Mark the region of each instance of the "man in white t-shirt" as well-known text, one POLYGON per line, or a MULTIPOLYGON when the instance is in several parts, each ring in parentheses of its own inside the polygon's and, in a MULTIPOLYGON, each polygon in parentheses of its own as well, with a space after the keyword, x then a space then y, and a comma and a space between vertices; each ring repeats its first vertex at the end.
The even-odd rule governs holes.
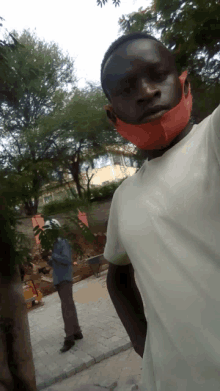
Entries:
POLYGON ((105 108, 108 117, 118 132, 140 148, 146 150, 148 158, 138 172, 124 181, 114 194, 108 222, 107 239, 104 255, 109 262, 107 285, 109 293, 118 314, 133 344, 135 351, 143 358, 142 383, 142 391, 219 391, 220 385, 220 210, 220 106, 209 116, 196 126, 191 123, 192 97, 186 71, 178 75, 173 55, 156 39, 144 33, 134 33, 120 38, 111 45, 103 59, 101 73, 102 87, 110 103, 105 108))

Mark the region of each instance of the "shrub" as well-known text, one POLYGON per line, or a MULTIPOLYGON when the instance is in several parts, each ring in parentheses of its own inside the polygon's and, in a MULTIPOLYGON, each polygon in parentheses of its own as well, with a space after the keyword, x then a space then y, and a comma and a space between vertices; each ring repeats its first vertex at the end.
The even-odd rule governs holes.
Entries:
MULTIPOLYGON (((113 182, 109 184, 103 185, 105 186, 100 186, 95 188, 91 188, 90 191, 90 202, 101 201, 103 201, 107 199, 112 198, 115 191, 124 180, 124 177, 123 179, 117 182, 113 182)), ((86 197, 88 193, 86 191, 86 197)))
POLYGON ((52 201, 47 204, 43 206, 41 214, 45 215, 51 215, 59 213, 67 212, 71 210, 77 210, 78 208, 83 212, 85 206, 88 209, 91 202, 104 201, 110 198, 112 198, 115 191, 124 180, 124 177, 122 180, 105 185, 90 189, 89 196, 87 191, 85 191, 83 199, 77 198, 73 199, 73 198, 66 197, 65 199, 61 200, 52 201))
POLYGON ((52 215, 54 214, 66 212, 70 210, 84 209, 85 206, 89 207, 88 206, 88 201, 87 201, 83 199, 76 199, 68 198, 68 197, 62 200, 52 201, 49 203, 43 206, 42 210, 42 214, 45 215, 52 215))

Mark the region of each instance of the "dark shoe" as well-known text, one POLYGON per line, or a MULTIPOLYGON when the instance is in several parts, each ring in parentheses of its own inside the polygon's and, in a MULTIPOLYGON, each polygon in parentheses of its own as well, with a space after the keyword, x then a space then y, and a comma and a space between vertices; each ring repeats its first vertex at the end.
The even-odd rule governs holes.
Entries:
POLYGON ((79 332, 75 334, 74 335, 75 340, 82 339, 83 339, 83 334, 80 332, 79 332))
POLYGON ((64 341, 64 345, 63 346, 60 350, 60 352, 64 353, 65 352, 72 348, 75 344, 75 341, 64 341))

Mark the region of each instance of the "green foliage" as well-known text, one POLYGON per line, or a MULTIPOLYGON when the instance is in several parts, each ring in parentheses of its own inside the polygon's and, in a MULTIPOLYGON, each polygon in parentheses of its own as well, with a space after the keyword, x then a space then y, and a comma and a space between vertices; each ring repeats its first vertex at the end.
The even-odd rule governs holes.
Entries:
POLYGON ((115 191, 118 187, 124 180, 124 177, 122 180, 102 186, 98 187, 92 187, 89 192, 85 191, 83 199, 77 198, 73 199, 68 197, 62 200, 53 201, 43 206, 42 215, 53 215, 58 213, 62 213, 70 211, 78 213, 78 208, 81 212, 90 210, 91 206, 91 202, 103 201, 112 197, 115 191))
POLYGON ((119 31, 125 34, 136 32, 145 31, 149 34, 155 35, 154 34, 156 28, 157 16, 158 15, 155 15, 153 10, 153 6, 149 7, 145 8, 147 9, 143 9, 143 7, 139 8, 138 11, 132 13, 127 15, 122 15, 118 23, 120 27, 119 31))
MULTIPOLYGON (((40 228, 38 225, 34 229, 34 236, 39 235, 40 240, 43 252, 46 253, 53 249, 54 243, 58 237, 63 238, 68 240, 74 252, 78 254, 83 258, 84 253, 83 248, 76 242, 76 238, 73 234, 73 229, 77 228, 79 233, 90 243, 97 242, 95 237, 90 230, 86 225, 79 221, 77 213, 72 212, 68 217, 68 224, 63 224, 61 228, 57 228, 53 227, 52 229, 44 229, 44 227, 40 228)), ((44 220, 48 219, 44 215, 44 220)))
MULTIPOLYGON (((16 226, 16 234, 15 232, 16 238, 15 237, 16 242, 17 250, 19 257, 19 259, 17 259, 17 264, 29 263, 31 259, 30 256, 31 242, 29 238, 24 233, 20 232, 19 233, 16 226)), ((21 224, 21 223, 17 221, 17 225, 21 224)))
POLYGON ((87 200, 78 198, 74 199, 69 197, 66 197, 66 198, 62 200, 52 201, 47 204, 43 206, 42 213, 44 215, 51 215, 59 213, 63 213, 69 211, 77 211, 78 207, 82 212, 85 208, 89 209, 89 204, 87 200))
POLYGON ((125 34, 142 31, 147 31, 148 33, 153 35, 153 29, 155 21, 155 17, 153 16, 152 11, 148 8, 144 10, 141 8, 136 12, 134 12, 128 15, 124 15, 119 19, 120 31, 124 33, 125 34), (148 20, 147 29, 146 26, 146 18, 148 20))
POLYGON ((78 216, 77 214, 71 213, 68 219, 68 224, 64 224, 62 227, 63 231, 63 238, 67 239, 69 242, 73 250, 74 251, 82 257, 80 258, 82 258, 84 254, 84 250, 76 241, 76 239, 74 235, 73 236, 73 231, 74 227, 78 227, 78 232, 84 237, 87 242, 96 244, 97 243, 97 239, 96 238, 88 227, 80 221, 79 222, 78 216))
POLYGON ((12 186, 11 182, 0 173, 0 242, 2 250, 0 254, 0 271, 1 275, 10 280, 16 270, 16 266, 23 263, 27 261, 29 255, 30 247, 30 242, 25 234, 18 232, 17 227, 18 224, 17 215, 14 208, 19 200, 19 193, 16 192, 16 187, 12 186))
POLYGON ((62 53, 58 46, 53 43, 47 43, 38 39, 35 33, 26 30, 20 35, 14 31, 13 33, 20 45, 18 50, 12 52, 7 52, 7 59, 9 63, 13 65, 16 74, 19 78, 17 87, 19 91, 19 100, 12 106, 6 103, 0 107, 1 135, 1 146, 0 161, 1 167, 7 170, 7 173, 13 174, 22 185, 23 202, 25 206, 27 214, 33 214, 37 213, 37 205, 41 187, 44 181, 48 179, 48 175, 59 159, 54 143, 54 134, 42 132, 43 124, 43 119, 48 117, 49 114, 57 112, 62 109, 68 94, 63 91, 68 86, 74 89, 76 79, 74 75, 74 63, 72 59, 62 53), (34 198, 34 207, 30 207, 34 198))
MULTIPOLYGON (((20 194, 18 189, 18 185, 1 170, 0 175, 0 242, 1 246, 0 261, 0 270, 1 276, 10 281, 16 271, 18 265, 25 262, 29 258, 30 243, 27 237, 23 234, 17 231, 17 214, 14 207, 20 202, 20 194)), ((18 103, 19 97, 19 90, 18 86, 19 80, 12 58, 22 47, 11 33, 4 41, 0 40, 0 107, 2 110, 3 104, 8 105, 11 110, 18 103)), ((0 27, 3 27, 1 22, 0 27)))
MULTIPOLYGON (((68 198, 62 201, 52 202, 44 206, 43 215, 45 221, 48 220, 48 216, 58 213, 65 212, 70 212, 68 219, 68 224, 64 224, 61 228, 55 228, 44 230, 44 226, 41 230, 38 226, 34 228, 34 234, 39 236, 43 250, 48 251, 52 249, 54 242, 58 237, 62 237, 69 240, 73 250, 83 257, 84 251, 75 240, 73 233, 73 230, 78 230, 89 243, 93 243, 96 242, 96 238, 92 233, 89 228, 78 219, 78 209, 82 212, 88 212, 91 208, 91 204, 85 199, 87 198, 73 200, 68 198)), ((118 182, 96 188, 91 189, 91 197, 90 201, 103 201, 112 197, 115 191, 118 187, 124 180, 124 178, 118 182)))
MULTIPOLYGON (((23 93, 29 99, 30 95, 36 98, 41 104, 41 113, 32 113, 32 116, 37 117, 41 114, 50 112, 51 106, 51 99, 56 97, 56 93, 66 87, 67 85, 74 86, 76 81, 74 74, 74 60, 62 52, 58 45, 53 42, 49 43, 38 38, 35 32, 31 32, 30 30, 24 30, 20 35, 15 31, 12 32, 16 39, 23 46, 13 56, 16 70, 20 77, 20 83, 23 89, 23 93), (45 110, 48 103, 47 111, 45 110)), ((32 104, 36 105, 37 102, 33 100, 32 104)))
MULTIPOLYGON (((102 7, 104 5, 109 1, 107 0, 97 0, 97 5, 102 7)), ((116 7, 120 5, 120 0, 112 0, 113 5, 115 5, 115 7, 116 7)))
MULTIPOLYGON (((81 171, 83 164, 88 168, 93 166, 94 160, 102 156, 106 155, 106 147, 112 145, 124 145, 129 142, 117 134, 117 132, 112 131, 112 127, 107 120, 105 112, 102 107, 108 102, 100 86, 89 83, 83 90, 76 89, 72 95, 66 101, 65 107, 61 110, 57 110, 54 118, 54 113, 48 116, 42 123, 45 129, 45 134, 55 132, 54 144, 56 144, 56 154, 60 155, 59 166, 65 171, 71 174, 76 186, 79 197, 83 197, 82 171, 81 171)), ((87 187, 91 179, 87 176, 87 187)))
POLYGON ((61 229, 59 229, 54 227, 51 229, 45 229, 45 231, 43 226, 42 230, 39 226, 36 226, 34 229, 34 236, 39 235, 39 237, 41 244, 42 248, 44 251, 48 250, 48 251, 53 248, 53 245, 57 238, 61 236, 61 229))
MULTIPOLYGON (((10 105, 13 105, 17 103, 19 98, 18 89, 17 87, 19 82, 19 78, 15 69, 14 66, 15 65, 13 61, 10 61, 11 55, 18 51, 22 46, 15 38, 12 34, 5 34, 5 39, 0 41, 0 100, 1 104, 6 103, 10 105)), ((4 23, 0 23, 0 29, 2 29, 4 23)), ((4 20, 1 16, 0 21, 4 20)))
MULTIPOLYGON (((66 152, 68 156, 71 151, 78 150, 77 144, 81 143, 80 155, 81 159, 85 160, 89 157, 96 157, 106 153, 105 146, 115 144, 116 136, 114 132, 110 132, 111 127, 107 120, 105 111, 103 110, 103 106, 108 103, 106 98, 101 88, 95 85, 90 84, 82 90, 76 89, 72 97, 68 100, 64 109, 59 113, 59 117, 56 118, 56 123, 59 122, 59 128, 62 129, 62 135, 59 140, 59 145, 62 141, 66 145, 68 139, 70 144, 66 152)), ((51 128, 51 124, 48 124, 51 128)))
POLYGON ((11 185, 11 188, 16 188, 17 192, 13 196, 18 198, 19 194, 19 199, 25 202, 31 200, 32 198, 37 199, 39 195, 40 190, 40 186, 43 179, 47 179, 49 170, 53 167, 52 162, 48 161, 44 161, 34 162, 27 160, 23 162, 23 168, 20 163, 20 168, 18 172, 9 172, 7 177, 8 181, 11 185))
POLYGON ((15 271, 15 267, 18 262, 19 255, 16 248, 16 231, 15 233, 16 220, 15 215, 11 207, 6 203, 5 195, 3 191, 1 191, 0 202, 0 241, 2 250, 0 254, 0 271, 1 275, 9 279, 12 277, 15 271))
POLYGON ((103 186, 98 187, 94 187, 90 189, 90 193, 91 193, 90 197, 90 201, 93 202, 99 201, 103 201, 112 197, 115 191, 120 185, 124 180, 126 178, 123 178, 123 179, 117 182, 110 183, 103 186))

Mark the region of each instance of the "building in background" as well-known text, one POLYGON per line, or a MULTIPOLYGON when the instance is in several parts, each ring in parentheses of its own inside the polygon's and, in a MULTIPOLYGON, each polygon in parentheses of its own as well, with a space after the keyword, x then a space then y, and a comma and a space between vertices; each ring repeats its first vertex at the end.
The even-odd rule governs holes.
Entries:
MULTIPOLYGON (((88 174, 90 178, 93 174, 90 184, 90 188, 104 185, 119 181, 122 179, 135 174, 137 170, 137 163, 135 159, 135 147, 133 146, 119 147, 108 147, 106 155, 95 160, 93 167, 89 167, 88 174)), ((74 193, 77 195, 77 191, 76 186, 71 174, 67 173, 64 176, 64 184, 61 186, 57 180, 44 186, 42 190, 42 194, 39 200, 39 210, 48 202, 61 200, 74 193)), ((89 164, 84 163, 81 168, 81 182, 83 187, 86 188, 88 179, 87 180, 86 169, 89 164)))

